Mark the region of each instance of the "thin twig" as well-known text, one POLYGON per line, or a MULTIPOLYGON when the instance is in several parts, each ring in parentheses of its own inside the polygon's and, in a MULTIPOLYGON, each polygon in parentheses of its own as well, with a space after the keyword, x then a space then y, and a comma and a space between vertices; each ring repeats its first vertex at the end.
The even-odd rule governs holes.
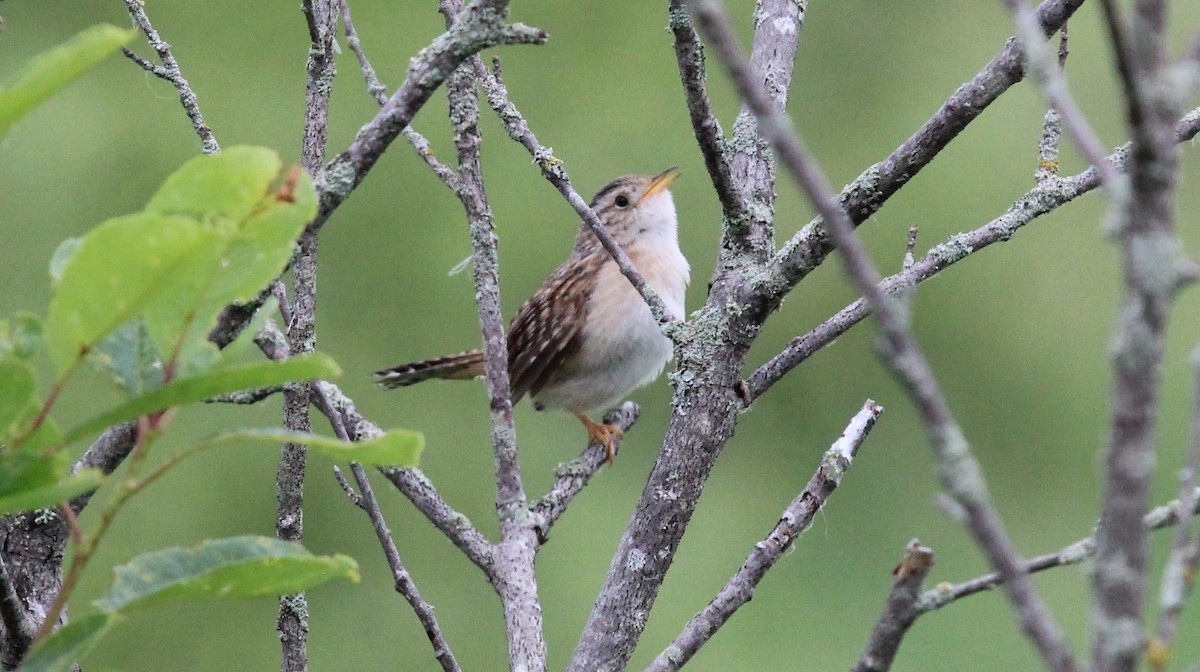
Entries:
MULTIPOLYGON (((973 121, 1025 74, 1019 44, 1010 40, 985 67, 944 102, 938 111, 886 158, 868 168, 842 190, 839 199, 850 219, 857 224, 863 222, 880 209, 886 201, 913 178, 973 121)), ((766 276, 757 291, 765 301, 776 304, 782 296, 822 263, 833 247, 819 216, 802 228, 774 255, 766 276)), ((1044 33, 1048 35, 1061 28, 1085 0, 1046 0, 1038 6, 1037 14, 1044 33)))
POLYGON ((759 82, 752 78, 721 3, 709 1, 692 4, 698 23, 728 69, 742 98, 756 115, 762 134, 770 141, 780 159, 820 213, 836 248, 841 252, 849 276, 872 307, 884 339, 882 353, 916 405, 927 430, 938 463, 942 483, 967 513, 966 525, 991 562, 1009 580, 1008 594, 1023 631, 1032 640, 1049 669, 1066 672, 1077 667, 1068 641, 1022 569, 1022 563, 989 496, 982 473, 922 351, 897 305, 878 287, 881 278, 822 171, 810 157, 793 130, 787 117, 775 110, 759 82))
MULTIPOLYGON (((1099 179, 1092 168, 1070 177, 1042 181, 1016 200, 1005 213, 988 223, 972 231, 954 236, 933 248, 907 270, 884 279, 879 286, 884 292, 894 294, 932 277, 953 264, 996 243, 1010 240, 1020 228, 1037 218, 1099 187, 1099 179)), ((745 382, 745 402, 751 403, 794 368, 839 337, 870 314, 870 306, 862 299, 858 299, 806 334, 793 339, 785 349, 755 371, 745 382)), ((1183 117, 1176 125, 1176 142, 1186 142, 1200 134, 1200 108, 1196 108, 1183 117)), ((1126 172, 1131 144, 1127 142, 1108 157, 1117 170, 1126 172)))
POLYGON ((204 154, 214 154, 220 152, 220 147, 202 115, 196 95, 183 75, 168 43, 163 40, 152 24, 145 11, 144 3, 140 0, 125 0, 126 7, 134 23, 145 35, 162 62, 160 67, 137 56, 127 49, 123 50, 126 56, 151 73, 171 83, 177 91, 183 107, 201 141, 204 154))
POLYGON ((390 530, 385 521, 366 474, 361 466, 352 462, 351 469, 361 493, 362 508, 367 512, 393 575, 395 590, 402 595, 409 604, 420 622, 433 648, 435 658, 445 672, 460 672, 460 667, 438 624, 433 607, 423 599, 401 559, 390 530))
MULTIPOLYGON (((308 51, 305 113, 300 163, 313 174, 324 160, 328 126, 328 109, 335 73, 333 44, 339 14, 334 0, 301 0, 301 11, 308 28, 310 47, 308 51)), ((314 351, 316 342, 315 322, 318 240, 316 231, 306 230, 298 239, 298 252, 291 265, 293 277, 292 304, 283 301, 289 356, 295 356, 314 351)), ((299 543, 303 540, 303 490, 306 467, 306 449, 300 444, 287 442, 282 447, 276 478, 278 502, 276 532, 278 539, 299 543)), ((305 593, 298 592, 280 597, 277 629, 281 642, 282 668, 284 672, 301 672, 307 669, 308 608, 305 593)), ((308 384, 291 383, 284 388, 284 427, 289 430, 306 432, 311 431, 310 405, 313 399, 308 384)))
MULTIPOLYGON (((590 480, 607 462, 607 450, 599 440, 592 440, 578 457, 558 465, 555 472, 555 482, 545 495, 532 502, 530 509, 537 520, 536 524, 541 542, 545 542, 551 528, 565 512, 568 505, 590 480)), ((640 409, 634 402, 626 401, 620 408, 609 411, 603 419, 603 423, 616 426, 627 433, 639 417, 640 409)), ((614 453, 619 454, 622 441, 619 436, 614 438, 614 453)))
POLYGON ((313 173, 320 199, 318 214, 307 227, 311 232, 322 228, 330 216, 364 179, 385 151, 453 71, 463 62, 480 51, 493 46, 513 44, 543 44, 548 37, 544 31, 516 23, 506 23, 505 16, 508 0, 475 0, 463 11, 453 27, 434 40, 412 60, 405 80, 382 107, 372 120, 362 127, 349 147, 328 162, 321 170, 313 173))
POLYGON ((851 672, 885 672, 890 669, 895 656, 904 637, 919 615, 917 607, 924 581, 933 565, 933 554, 931 549, 922 545, 915 539, 907 545, 904 558, 894 571, 894 582, 883 611, 857 664, 851 672))
MULTIPOLYGON (((1060 165, 1059 159, 1062 130, 1062 118, 1054 105, 1049 105, 1044 116, 1042 131, 1038 146, 1038 164, 1035 170, 1035 181, 1039 182, 1058 177, 1060 165)), ((1058 53, 1058 68, 1061 76, 1069 53, 1068 32, 1065 24, 1060 32, 1060 37, 1058 53)))
POLYGON ((684 0, 669 0, 669 27, 674 36, 674 48, 694 134, 705 162, 706 168, 727 220, 740 221, 746 218, 746 204, 732 182, 725 138, 719 122, 712 109, 707 90, 705 60, 703 46, 696 32, 684 0))
POLYGON ((1049 102, 1050 106, 1056 110, 1066 131, 1084 158, 1099 171, 1101 181, 1109 190, 1112 197, 1117 200, 1124 189, 1120 175, 1107 161, 1104 146, 1072 96, 1059 68, 1055 64, 1055 57, 1045 43, 1045 35, 1033 10, 1026 4, 1026 0, 1003 0, 1005 4, 1013 15, 1020 44, 1034 79, 1049 102))
POLYGON ((337 481, 351 503, 358 508, 365 510, 362 497, 357 493, 346 479, 341 470, 337 465, 333 465, 333 471, 336 482, 337 481))
MULTIPOLYGON (((463 552, 466 557, 490 575, 494 561, 494 547, 474 526, 466 516, 449 505, 419 469, 384 467, 378 470, 440 531, 463 552)), ((336 384, 317 380, 313 385, 318 391, 317 398, 320 402, 317 407, 321 412, 338 418, 337 423, 331 422, 334 427, 342 425, 349 440, 358 441, 375 438, 384 435, 383 429, 360 414, 351 398, 345 395, 336 384)))
POLYGON ((667 326, 677 321, 642 276, 623 249, 617 244, 593 210, 572 185, 561 159, 554 156, 552 148, 541 145, 520 112, 511 101, 500 71, 498 58, 494 62, 494 70, 488 70, 483 64, 481 59, 476 58, 473 62, 480 85, 490 106, 500 119, 509 136, 527 149, 544 176, 560 193, 575 210, 613 259, 622 273, 638 291, 647 303, 653 315, 660 325, 667 326))
MULTIPOLYGON (((385 105, 388 99, 386 87, 381 81, 366 55, 352 18, 349 0, 340 0, 343 26, 348 46, 358 59, 365 81, 368 93, 381 106, 385 105)), ((459 189, 456 176, 453 169, 439 161, 434 154, 427 139, 409 125, 401 132, 417 153, 443 182, 455 192, 459 189)))
POLYGON ((687 623, 680 634, 656 659, 648 668, 647 672, 665 672, 681 669, 741 606, 750 601, 758 584, 765 575, 811 525, 814 518, 838 486, 883 409, 872 400, 867 400, 860 411, 853 417, 839 439, 826 451, 817 470, 803 490, 784 510, 779 521, 765 538, 757 543, 741 567, 705 608, 687 623))
POLYGON ((1152 668, 1158 671, 1166 668, 1177 632, 1179 618, 1193 589, 1200 560, 1200 536, 1193 540, 1191 536, 1192 520, 1186 513, 1197 509, 1196 487, 1200 463, 1200 348, 1193 350, 1192 361, 1194 381, 1193 404, 1188 455, 1180 474, 1181 492, 1178 502, 1180 513, 1172 546, 1161 581, 1160 598, 1160 615, 1156 632, 1148 647, 1148 658, 1152 668))
MULTIPOLYGON (((996 587, 1004 584, 1004 579, 999 573, 994 572, 957 584, 943 584, 922 594, 917 609, 923 614, 946 606, 962 598, 991 590, 996 587)), ((1037 556, 1026 561, 1024 567, 1025 571, 1031 574, 1058 567, 1079 564, 1093 557, 1096 549, 1095 536, 1089 536, 1065 547, 1056 552, 1037 556)), ((1151 510, 1142 521, 1146 531, 1156 531, 1177 525, 1186 519, 1178 499, 1151 510)), ((1192 516, 1200 515, 1200 504, 1193 500, 1192 516)), ((1193 491, 1193 497, 1200 497, 1200 488, 1193 491)))

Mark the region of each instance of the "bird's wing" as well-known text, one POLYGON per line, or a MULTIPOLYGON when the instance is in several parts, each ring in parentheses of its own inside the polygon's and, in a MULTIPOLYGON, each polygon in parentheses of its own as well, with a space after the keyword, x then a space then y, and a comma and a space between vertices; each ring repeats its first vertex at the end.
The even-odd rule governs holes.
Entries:
POLYGON ((535 395, 580 347, 582 330, 586 317, 586 309, 597 270, 593 262, 576 259, 561 266, 532 298, 523 305, 510 326, 508 334, 509 368, 512 402, 516 403, 527 393, 535 395))

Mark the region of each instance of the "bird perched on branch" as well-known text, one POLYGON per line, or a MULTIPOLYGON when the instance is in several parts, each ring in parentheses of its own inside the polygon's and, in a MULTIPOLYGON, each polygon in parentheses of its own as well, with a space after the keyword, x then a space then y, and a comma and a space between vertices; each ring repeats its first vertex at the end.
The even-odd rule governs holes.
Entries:
MULTIPOLYGON (((529 394, 536 410, 564 409, 576 415, 587 430, 589 440, 598 440, 605 446, 610 465, 615 455, 613 440, 622 433, 618 427, 592 421, 587 413, 612 407, 634 389, 655 381, 672 355, 672 342, 663 335, 647 304, 586 224, 582 223, 570 256, 520 309, 507 331, 509 377, 513 404, 529 394)), ((613 181, 600 190, 591 202, 592 209, 675 319, 683 319, 685 290, 689 280, 689 265, 678 247, 677 216, 668 186, 681 174, 675 167, 654 176, 624 176, 613 181)), ((405 386, 431 379, 470 379, 484 375, 483 351, 477 349, 377 371, 379 385, 389 388, 405 386)))

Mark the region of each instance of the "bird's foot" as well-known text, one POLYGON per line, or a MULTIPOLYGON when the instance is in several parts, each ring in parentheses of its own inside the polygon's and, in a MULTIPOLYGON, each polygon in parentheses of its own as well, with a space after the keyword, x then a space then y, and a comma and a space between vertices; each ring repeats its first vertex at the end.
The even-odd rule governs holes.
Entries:
POLYGON ((610 466, 614 463, 616 453, 614 439, 623 437, 623 431, 616 425, 595 422, 583 414, 576 414, 587 430, 589 442, 594 440, 599 442, 606 448, 607 462, 610 466))

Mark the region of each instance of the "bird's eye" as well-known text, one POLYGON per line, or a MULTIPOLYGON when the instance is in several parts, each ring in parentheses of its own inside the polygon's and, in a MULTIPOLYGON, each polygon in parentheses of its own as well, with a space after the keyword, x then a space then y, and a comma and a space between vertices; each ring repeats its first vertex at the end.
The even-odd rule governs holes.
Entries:
POLYGON ((614 199, 614 203, 619 207, 623 208, 628 206, 630 202, 628 197, 624 194, 620 194, 614 199))

